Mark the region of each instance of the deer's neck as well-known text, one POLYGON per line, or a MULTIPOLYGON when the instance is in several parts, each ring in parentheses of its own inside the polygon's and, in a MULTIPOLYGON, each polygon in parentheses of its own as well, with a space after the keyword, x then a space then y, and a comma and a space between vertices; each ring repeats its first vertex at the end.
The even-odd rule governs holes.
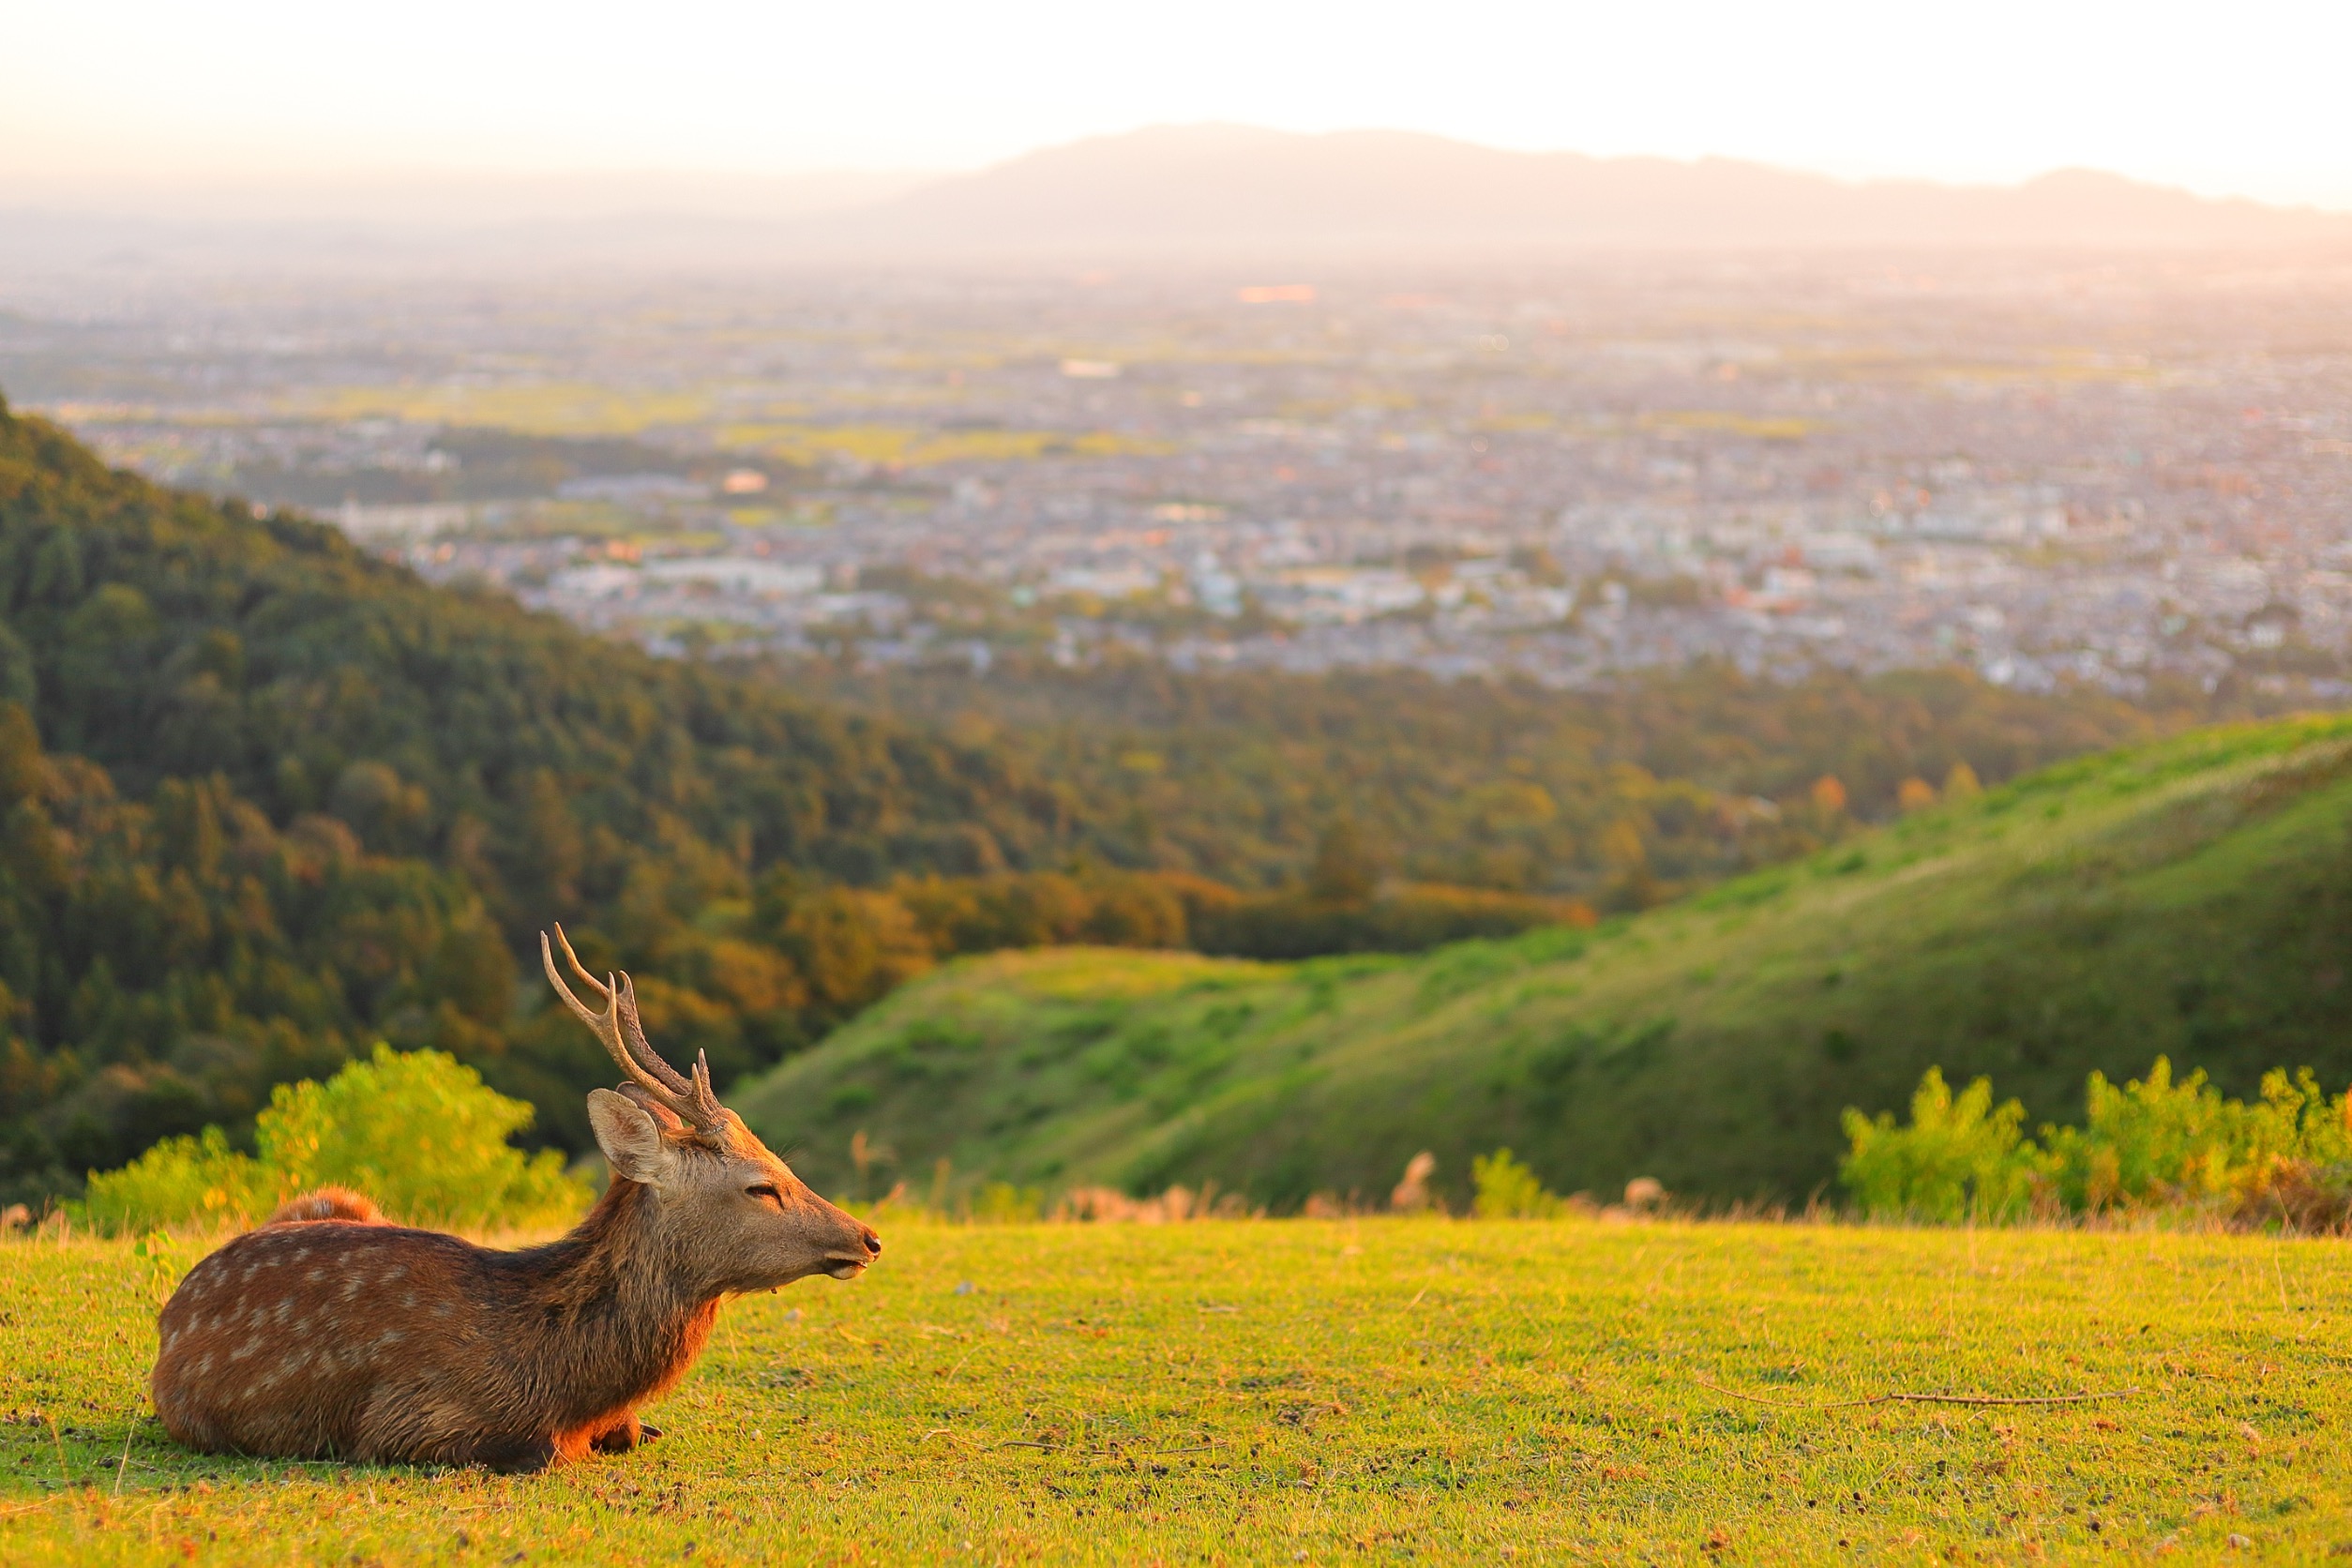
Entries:
POLYGON ((581 1420, 658 1395, 680 1379, 701 1349, 715 1319, 719 1293, 696 1278, 660 1220, 658 1199, 639 1184, 617 1179, 581 1224, 563 1240, 516 1256, 527 1278, 524 1331, 535 1341, 535 1357, 560 1375, 548 1385, 573 1391, 581 1420))

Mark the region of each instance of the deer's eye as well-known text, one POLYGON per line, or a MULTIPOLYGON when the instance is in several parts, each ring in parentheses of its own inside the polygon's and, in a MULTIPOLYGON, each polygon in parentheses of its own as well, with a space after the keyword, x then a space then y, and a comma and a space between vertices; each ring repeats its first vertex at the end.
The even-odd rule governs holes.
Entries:
POLYGON ((747 1195, 757 1199, 763 1199, 774 1203, 780 1211, 782 1207, 780 1192, 774 1184, 766 1183, 753 1184, 746 1188, 747 1195))

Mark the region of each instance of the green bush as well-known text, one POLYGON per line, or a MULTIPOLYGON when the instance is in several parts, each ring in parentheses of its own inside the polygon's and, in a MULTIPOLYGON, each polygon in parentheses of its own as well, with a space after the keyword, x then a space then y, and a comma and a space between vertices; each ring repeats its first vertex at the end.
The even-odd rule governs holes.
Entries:
POLYGON ((1472 1157, 1474 1188, 1473 1214, 1480 1218, 1551 1218, 1566 1211, 1568 1201, 1547 1191, 1531 1169, 1516 1160, 1509 1148, 1500 1149, 1488 1155, 1472 1157))
POLYGON ((267 1213, 280 1199, 279 1182, 254 1159, 231 1149, 219 1126, 207 1126, 200 1135, 165 1138, 121 1170, 90 1174, 85 1204, 88 1219, 102 1229, 119 1232, 160 1227, 194 1226, 206 1229, 250 1220, 267 1213))
POLYGON ((349 1063, 331 1079, 279 1086, 257 1120, 254 1154, 233 1151, 219 1127, 163 1141, 122 1169, 90 1175, 85 1207, 90 1223, 112 1231, 253 1221, 288 1198, 324 1184, 347 1186, 370 1197, 387 1214, 407 1223, 467 1229, 562 1223, 576 1215, 592 1197, 585 1184, 566 1174, 556 1151, 527 1156, 506 1140, 532 1122, 532 1107, 486 1088, 475 1070, 436 1050, 400 1053, 379 1043, 370 1061, 349 1063))
POLYGON ((1850 1150, 1841 1165, 1841 1181, 1869 1215, 1950 1222, 2010 1220, 2034 1211, 2071 1214, 2141 1214, 2201 1216, 2235 1223, 2281 1223, 2300 1229, 2341 1229, 2352 1213, 2352 1098, 2329 1096, 2310 1071, 2269 1073, 2254 1103, 2227 1099, 2198 1071, 2176 1082, 2168 1060, 2159 1057, 2147 1078, 2118 1088, 2095 1071, 2088 1079, 2085 1124, 2079 1127, 2043 1126, 2041 1143, 2021 1137, 2022 1109, 2013 1100, 1994 1110, 1989 1080, 1980 1078, 1956 1099, 1932 1068, 1913 1098, 1911 1124, 1900 1127, 1885 1113, 1874 1121, 1850 1108, 1844 1119, 1850 1150))
POLYGON ((1929 1069, 1913 1097, 1911 1124, 1897 1128, 1891 1112, 1871 1120, 1849 1107, 1843 1120, 1850 1149, 1841 1167, 1841 1179, 1864 1212, 1875 1217, 1939 1221, 1995 1221, 2017 1217, 2030 1206, 2043 1169, 2039 1151, 2020 1135, 2024 1108, 2014 1099, 1995 1109, 1989 1078, 1979 1078, 1955 1098, 1937 1069, 1929 1069))
POLYGON ((2282 1069, 2265 1075, 2259 1099, 2251 1104, 2226 1099, 2197 1071, 2176 1084, 2167 1060, 2158 1059, 2147 1078, 2118 1089, 2097 1072, 2088 1079, 2086 1125, 2082 1128, 2044 1128, 2058 1198, 2069 1210, 2089 1213, 2139 1208, 2200 1209, 2235 1212, 2284 1185, 2341 1184, 2352 1156, 2344 1100, 2331 1101, 2307 1068, 2292 1078, 2282 1069))

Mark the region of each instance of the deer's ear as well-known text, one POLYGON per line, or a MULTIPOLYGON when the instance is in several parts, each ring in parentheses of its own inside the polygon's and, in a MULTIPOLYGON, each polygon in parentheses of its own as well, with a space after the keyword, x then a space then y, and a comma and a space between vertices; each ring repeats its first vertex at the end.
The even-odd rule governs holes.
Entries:
POLYGON ((593 1131, 616 1177, 658 1186, 676 1160, 665 1143, 659 1127, 648 1113, 619 1093, 599 1088, 587 1094, 587 1108, 593 1131))

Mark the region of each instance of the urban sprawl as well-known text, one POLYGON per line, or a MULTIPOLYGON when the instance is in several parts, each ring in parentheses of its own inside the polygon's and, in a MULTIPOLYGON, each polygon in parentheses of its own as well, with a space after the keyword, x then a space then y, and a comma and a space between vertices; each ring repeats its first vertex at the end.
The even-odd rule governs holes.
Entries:
POLYGON ((472 580, 665 654, 731 652, 987 670, 1015 653, 1076 665, 1129 656, 1192 669, 1414 666, 1449 678, 1517 674, 1563 687, 1706 658, 1763 673, 1962 664, 2017 689, 2080 682, 2133 695, 2165 678, 2339 701, 2352 687, 2352 351, 2342 277, 2205 262, 1839 260, 1586 264, 1509 278, 1046 276, 592 285, 207 286, 70 297, 0 321, 0 385, 155 477, 316 516, 436 580, 472 580))

